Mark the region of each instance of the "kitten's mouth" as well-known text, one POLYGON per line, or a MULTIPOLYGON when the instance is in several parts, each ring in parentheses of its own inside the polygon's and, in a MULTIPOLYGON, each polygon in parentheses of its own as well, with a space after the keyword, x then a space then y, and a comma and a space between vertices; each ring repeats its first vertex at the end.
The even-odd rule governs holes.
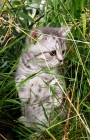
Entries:
POLYGON ((59 64, 59 65, 63 65, 64 64, 62 60, 59 64))

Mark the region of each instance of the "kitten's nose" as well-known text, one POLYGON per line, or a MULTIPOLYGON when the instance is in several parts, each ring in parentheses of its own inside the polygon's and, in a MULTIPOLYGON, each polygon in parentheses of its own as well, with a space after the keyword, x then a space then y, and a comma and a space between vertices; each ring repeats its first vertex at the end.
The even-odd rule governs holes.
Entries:
POLYGON ((64 61, 63 60, 63 57, 61 56, 57 56, 57 60, 60 62, 64 61))

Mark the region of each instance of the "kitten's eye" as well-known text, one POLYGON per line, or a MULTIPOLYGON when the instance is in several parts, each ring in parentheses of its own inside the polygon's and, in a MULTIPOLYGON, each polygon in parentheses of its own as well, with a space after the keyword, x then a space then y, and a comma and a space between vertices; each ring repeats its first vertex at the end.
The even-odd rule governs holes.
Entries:
POLYGON ((62 52, 62 56, 65 52, 65 51, 64 49, 62 52))
POLYGON ((54 51, 49 52, 51 56, 55 56, 56 54, 56 50, 52 50, 54 51))

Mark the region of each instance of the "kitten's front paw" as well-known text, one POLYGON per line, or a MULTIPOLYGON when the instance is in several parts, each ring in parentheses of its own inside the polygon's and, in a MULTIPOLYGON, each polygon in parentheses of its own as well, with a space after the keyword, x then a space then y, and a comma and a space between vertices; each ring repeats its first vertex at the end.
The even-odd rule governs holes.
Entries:
POLYGON ((22 117, 19 117, 18 121, 27 127, 30 127, 30 125, 26 117, 24 116, 20 116, 22 117))

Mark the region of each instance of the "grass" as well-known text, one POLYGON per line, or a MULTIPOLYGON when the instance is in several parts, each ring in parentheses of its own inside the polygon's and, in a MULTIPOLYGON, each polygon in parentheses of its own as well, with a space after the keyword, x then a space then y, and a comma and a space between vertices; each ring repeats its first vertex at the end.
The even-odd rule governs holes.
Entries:
POLYGON ((17 1, 11 2, 2 0, 0 3, 0 61, 0 103, 0 139, 9 140, 22 140, 20 139, 26 140, 30 139, 35 140, 33 139, 44 140, 52 140, 50 139, 59 140, 90 140, 90 128, 89 130, 90 124, 90 22, 90 5, 89 0, 72 0, 68 1, 60 0, 54 0, 53 2, 50 0, 43 6, 46 6, 46 11, 44 10, 37 9, 34 17, 29 16, 28 11, 32 11, 26 9, 26 5, 22 2, 17 1), (61 118, 58 118, 56 113, 53 122, 48 129, 44 132, 38 129, 38 134, 34 133, 34 131, 24 126, 18 122, 18 119, 21 114, 20 109, 20 104, 15 86, 14 76, 21 50, 24 46, 25 37, 32 28, 46 26, 59 27, 63 25, 72 25, 72 29, 67 43, 68 49, 65 60, 65 65, 63 66, 64 74, 67 84, 66 91, 64 91, 66 102, 65 108, 67 108, 67 115, 66 119, 62 120, 61 118))

